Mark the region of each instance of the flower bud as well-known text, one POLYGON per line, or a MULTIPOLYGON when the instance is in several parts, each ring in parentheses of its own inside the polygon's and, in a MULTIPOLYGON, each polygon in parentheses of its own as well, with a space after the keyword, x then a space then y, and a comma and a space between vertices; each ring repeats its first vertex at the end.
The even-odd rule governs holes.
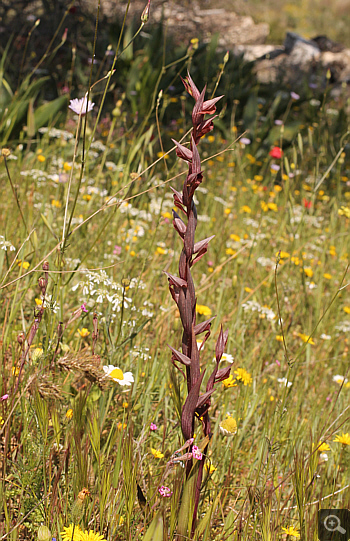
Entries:
POLYGON ((44 525, 41 525, 38 530, 37 535, 38 541, 51 541, 51 533, 48 527, 44 525))
POLYGON ((149 18, 150 4, 150 0, 148 0, 148 2, 141 15, 141 21, 143 24, 147 23, 147 22, 149 18))
POLYGON ((11 152, 8 148, 3 148, 1 151, 2 156, 6 158, 10 156, 11 152))
POLYGON ((43 263, 43 267, 42 267, 45 272, 47 272, 49 269, 49 263, 50 262, 46 261, 43 263))
POLYGON ((21 346, 24 343, 26 336, 24 332, 20 332, 17 337, 17 341, 21 346))

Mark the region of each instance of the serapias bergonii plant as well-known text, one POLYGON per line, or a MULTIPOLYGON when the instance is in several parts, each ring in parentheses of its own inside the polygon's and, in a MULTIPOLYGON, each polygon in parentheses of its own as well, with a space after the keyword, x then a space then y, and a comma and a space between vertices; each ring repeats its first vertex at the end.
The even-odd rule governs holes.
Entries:
POLYGON ((213 120, 216 116, 205 119, 205 115, 216 113, 216 103, 223 96, 204 101, 206 86, 200 94, 189 73, 183 83, 188 93, 196 100, 192 113, 192 122, 193 126, 189 148, 174 140, 177 156, 188 163, 188 171, 181 193, 172 188, 175 204, 187 218, 187 225, 173 209, 173 225, 184 245, 179 260, 179 277, 167 273, 170 292, 179 310, 183 330, 181 352, 169 346, 172 352, 172 364, 186 377, 188 394, 182 409, 181 422, 183 436, 186 442, 194 437, 195 419, 199 419, 202 425, 204 436, 202 447, 202 458, 194 464, 192 459, 186 462, 186 479, 192 478, 192 482, 184 490, 182 502, 187 498, 185 516, 180 511, 177 536, 191 534, 192 539, 195 529, 205 460, 209 442, 212 435, 209 414, 214 384, 228 378, 230 371, 230 366, 219 370, 219 364, 227 343, 228 333, 221 328, 215 348, 216 363, 207 383, 205 392, 201 393, 201 386, 206 370, 200 369, 200 353, 196 338, 200 333, 206 333, 200 350, 210 336, 212 318, 196 325, 196 299, 195 288, 191 273, 192 266, 202 258, 207 251, 209 243, 215 235, 195 243, 195 234, 197 222, 197 210, 193 199, 195 191, 203 180, 200 157, 197 146, 201 138, 213 129, 213 120), (185 365, 186 373, 180 368, 179 364, 185 365), (186 523, 179 524, 181 520, 186 523))

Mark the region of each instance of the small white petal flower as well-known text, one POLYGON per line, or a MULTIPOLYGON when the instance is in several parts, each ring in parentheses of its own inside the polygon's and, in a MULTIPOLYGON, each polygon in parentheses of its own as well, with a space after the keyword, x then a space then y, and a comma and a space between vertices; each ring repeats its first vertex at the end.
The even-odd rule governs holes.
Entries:
POLYGON ((113 366, 115 365, 109 365, 107 366, 103 366, 103 369, 106 375, 121 385, 124 386, 124 385, 129 386, 134 382, 134 378, 131 372, 127 372, 123 373, 123 371, 118 367, 113 366))
POLYGON ((86 96, 82 98, 70 100, 70 104, 68 107, 75 113, 79 115, 81 114, 82 116, 86 114, 86 112, 89 112, 92 110, 95 104, 89 100, 87 104, 87 100, 86 96), (87 107, 87 111, 86 110, 87 107))
POLYGON ((288 387, 288 388, 292 386, 292 382, 289 381, 285 378, 279 378, 277 379, 278 383, 283 384, 283 385, 288 387))
POLYGON ((336 375, 332 377, 333 381, 339 384, 340 385, 344 384, 348 382, 348 379, 341 375, 336 375))

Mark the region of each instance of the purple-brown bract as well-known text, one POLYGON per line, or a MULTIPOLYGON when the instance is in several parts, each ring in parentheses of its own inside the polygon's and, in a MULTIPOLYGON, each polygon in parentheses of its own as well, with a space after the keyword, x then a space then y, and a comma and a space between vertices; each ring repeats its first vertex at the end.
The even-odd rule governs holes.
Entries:
MULTIPOLYGON (((188 163, 188 171, 181 193, 172 188, 175 206, 180 209, 186 219, 186 224, 177 212, 173 211, 173 225, 183 243, 183 247, 179 262, 179 277, 167 273, 170 292, 178 308, 183 328, 181 352, 169 346, 172 352, 172 364, 179 369, 186 379, 188 395, 182 410, 181 426, 184 439, 188 440, 193 437, 196 417, 201 420, 204 434, 209 442, 211 435, 210 421, 208 412, 215 383, 226 379, 229 375, 230 367, 219 369, 219 363, 224 352, 227 341, 228 331, 223 332, 221 327, 215 350, 216 362, 214 369, 207 382, 206 389, 201 395, 201 386, 205 373, 204 369, 201 373, 199 353, 196 340, 197 335, 205 333, 204 342, 209 338, 212 318, 196 325, 196 300, 195 289, 191 273, 191 267, 204 256, 207 251, 209 243, 213 236, 195 243, 195 233, 197 222, 197 212, 193 198, 196 188, 201 184, 203 177, 200 158, 197 146, 201 138, 213 129, 213 117, 205 119, 205 114, 214 114, 216 110, 216 103, 222 96, 204 102, 205 88, 200 93, 189 74, 183 82, 188 93, 196 100, 192 113, 192 120, 193 126, 190 147, 185 146, 175 141, 177 156, 188 163), (186 374, 178 365, 184 365, 186 374)), ((194 532, 205 458, 208 443, 206 445, 199 462, 198 476, 196 481, 195 500, 192 528, 194 532)), ((186 467, 187 477, 192 469, 192 460, 188 460, 186 467)))

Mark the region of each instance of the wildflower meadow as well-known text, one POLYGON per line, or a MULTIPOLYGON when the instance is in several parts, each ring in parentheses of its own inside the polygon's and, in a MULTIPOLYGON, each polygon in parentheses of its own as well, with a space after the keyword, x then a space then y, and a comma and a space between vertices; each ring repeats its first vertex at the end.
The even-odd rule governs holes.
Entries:
MULTIPOLYGON (((0 540, 17 541, 153 541, 180 540, 253 541, 318 540, 318 510, 350 507, 349 333, 350 329, 349 267, 350 184, 349 101, 345 89, 334 97, 327 72, 316 90, 257 86, 251 67, 191 35, 183 48, 169 48, 154 30, 147 30, 152 11, 149 1, 135 27, 128 23, 127 11, 118 40, 97 63, 71 64, 57 97, 48 100, 41 71, 70 40, 63 23, 36 66, 27 68, 24 54, 20 78, 11 79, 11 49, 4 52, 0 65, 1 155, 0 247, 1 355, 0 390, 0 540)), ((101 37, 97 28, 88 45, 93 60, 101 37)), ((34 20, 26 48, 39 23, 34 20)))

